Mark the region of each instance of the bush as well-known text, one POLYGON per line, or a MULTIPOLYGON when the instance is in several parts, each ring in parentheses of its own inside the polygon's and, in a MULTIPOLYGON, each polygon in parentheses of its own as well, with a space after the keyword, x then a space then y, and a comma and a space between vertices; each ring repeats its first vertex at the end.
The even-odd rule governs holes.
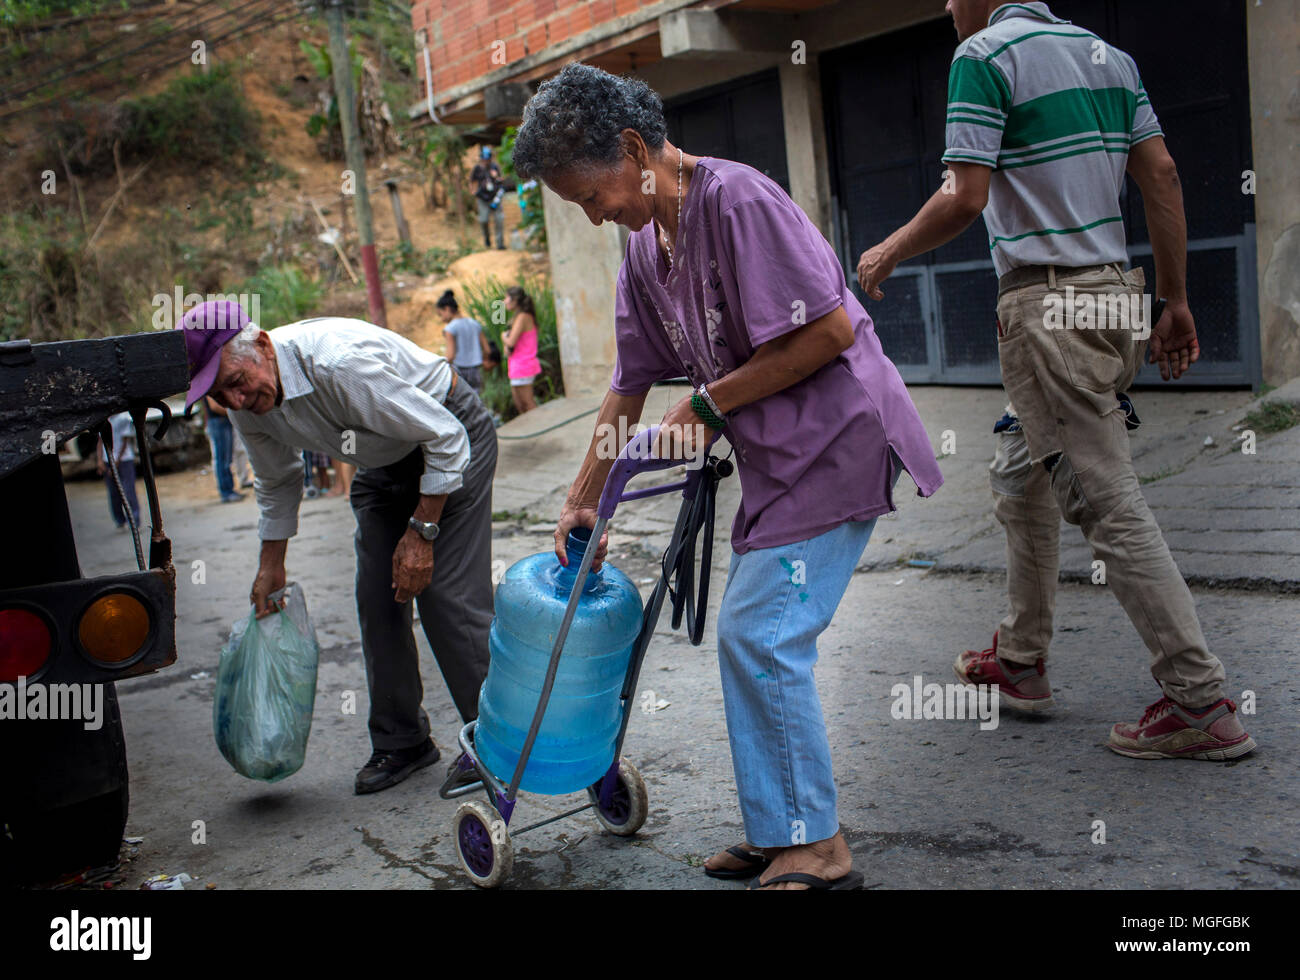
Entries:
POLYGON ((257 118, 245 101, 240 87, 225 64, 204 73, 180 76, 158 95, 138 100, 138 116, 125 144, 140 154, 184 159, 189 164, 205 165, 225 162, 235 147, 246 157, 261 157, 256 148, 257 118))
POLYGON ((261 162, 262 155, 258 146, 258 122, 228 66, 214 66, 208 73, 178 76, 159 94, 140 99, 78 106, 71 117, 50 127, 49 157, 58 160, 60 144, 66 151, 72 171, 81 176, 105 176, 114 173, 113 145, 117 142, 124 161, 160 158, 186 161, 187 166, 228 165, 232 155, 241 155, 246 162, 261 162))
POLYGON ((421 253, 416 251, 412 245, 406 242, 399 242, 394 246, 382 248, 380 252, 380 266, 389 273, 404 272, 420 276, 445 274, 452 263, 472 250, 464 247, 456 248, 432 247, 421 253))
MULTIPOLYGON (((543 371, 534 384, 535 397, 539 404, 564 395, 553 290, 548 278, 533 275, 516 283, 532 298, 538 329, 538 355, 543 371)), ((507 284, 495 276, 466 283, 462 288, 461 306, 464 313, 484 325, 489 339, 501 346, 502 338, 509 329, 509 314, 504 305, 507 284)), ((488 407, 506 420, 515 415, 504 359, 499 369, 485 372, 483 398, 488 407)))
POLYGON ((71 211, 53 209, 41 216, 22 211, 0 216, 0 341, 23 338, 38 342, 108 336, 125 330, 151 330, 152 298, 159 292, 169 293, 172 283, 192 283, 201 272, 204 258, 186 243, 153 228, 143 229, 139 236, 110 246, 100 242, 93 250, 86 247, 86 234, 71 211))
MULTIPOLYGON (((278 167, 257 150, 257 122, 229 69, 215 68, 209 73, 180 76, 156 96, 75 107, 68 119, 48 126, 46 146, 34 149, 31 169, 56 171, 62 207, 46 196, 22 206, 15 193, 0 217, 0 341, 24 336, 36 342, 94 337, 153 329, 154 298, 182 284, 187 292, 221 292, 221 285, 258 268, 244 262, 230 244, 255 235, 254 199, 263 194, 253 181, 274 178, 278 167), (120 234, 102 235, 92 247, 88 241, 104 212, 102 198, 83 220, 77 198, 65 191, 60 146, 74 175, 111 177, 115 170, 113 148, 116 143, 126 169, 137 170, 140 160, 180 159, 189 172, 220 161, 222 178, 183 210, 164 204, 156 220, 125 222, 119 209, 105 227, 120 234), (223 228, 225 242, 208 246, 192 234, 214 226, 223 228)), ((256 288, 271 317, 298 319, 319 300, 319 288, 294 269, 266 274, 256 288)), ((159 162, 127 196, 136 205, 148 196, 148 186, 165 168, 159 162)))
POLYGON ((259 314, 258 325, 267 330, 303 319, 316 312, 324 291, 321 285, 301 272, 296 266, 285 264, 260 270, 236 291, 240 293, 259 296, 259 314))

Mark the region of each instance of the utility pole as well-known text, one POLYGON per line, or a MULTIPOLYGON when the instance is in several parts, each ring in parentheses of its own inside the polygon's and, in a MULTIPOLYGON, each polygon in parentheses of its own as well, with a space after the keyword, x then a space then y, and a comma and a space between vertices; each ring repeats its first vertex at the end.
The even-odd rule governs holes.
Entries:
POLYGON ((385 181, 385 185, 389 192, 391 204, 394 212, 396 225, 401 241, 408 246, 412 245, 409 227, 405 219, 396 179, 389 178, 385 181))
POLYGON ((347 166, 353 175, 355 212, 370 316, 374 323, 386 327, 386 313, 374 240, 371 211, 366 182, 364 148, 359 134, 349 55, 343 20, 343 0, 325 0, 335 93, 343 136, 347 166))

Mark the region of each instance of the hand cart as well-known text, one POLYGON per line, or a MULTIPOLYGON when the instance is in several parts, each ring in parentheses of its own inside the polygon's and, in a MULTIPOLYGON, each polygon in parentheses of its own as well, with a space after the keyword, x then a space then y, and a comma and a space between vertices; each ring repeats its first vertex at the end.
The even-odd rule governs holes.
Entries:
POLYGON ((671 540, 662 561, 662 573, 646 605, 620 696, 621 723, 610 766, 603 778, 587 788, 588 803, 556 816, 513 831, 516 836, 592 808, 606 830, 618 836, 633 836, 644 823, 648 812, 647 787, 633 764, 620 756, 631 713, 636 683, 666 595, 672 597, 672 628, 680 627, 684 613, 690 640, 694 646, 702 641, 708 592, 717 483, 733 471, 732 462, 707 453, 701 465, 689 467, 684 480, 625 492, 626 485, 635 475, 682 465, 682 460, 652 456, 660 427, 652 426, 631 439, 616 461, 604 485, 597 514, 552 651, 539 700, 519 760, 508 783, 487 769, 474 749, 477 720, 466 724, 457 737, 461 751, 439 793, 445 800, 484 791, 489 802, 468 801, 459 805, 452 824, 458 857, 465 872, 478 887, 496 887, 508 877, 514 863, 509 826, 518 790, 546 711, 569 630, 602 535, 618 504, 681 490, 683 499, 671 540), (701 529, 704 533, 697 595, 692 593, 695 577, 695 543, 701 529))

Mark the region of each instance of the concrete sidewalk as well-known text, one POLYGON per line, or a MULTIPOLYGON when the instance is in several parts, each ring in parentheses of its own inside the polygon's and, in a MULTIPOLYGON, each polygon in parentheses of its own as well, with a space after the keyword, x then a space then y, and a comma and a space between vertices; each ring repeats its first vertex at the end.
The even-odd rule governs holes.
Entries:
MULTIPOLYGON (((1254 455, 1242 454, 1237 427, 1263 401, 1300 401, 1300 379, 1259 400, 1245 391, 1147 390, 1133 396, 1143 423, 1132 439, 1133 458, 1147 498, 1186 579, 1193 585, 1238 587, 1290 593, 1300 592, 1300 426, 1274 435, 1259 435, 1254 455)), ((992 388, 914 387, 910 391, 939 457, 946 483, 933 498, 920 499, 906 476, 898 486, 899 513, 883 519, 860 570, 901 565, 911 558, 933 560, 937 572, 1006 572, 1005 541, 992 513, 987 467, 994 450, 993 424, 1005 407, 1005 394, 992 388)), ((591 437, 600 396, 556 400, 503 427, 493 507, 504 522, 538 534, 551 530, 591 437)), ((637 546, 658 555, 667 545, 680 498, 672 495, 625 505, 611 525, 614 553, 637 546)), ((1088 582, 1091 575, 1091 554, 1078 528, 1062 523, 1062 580, 1088 582)), ((655 388, 647 399, 644 421, 656 422, 673 402, 689 393, 684 385, 655 388)), ((720 540, 740 498, 738 478, 721 484, 718 505, 720 540)), ((729 550, 723 546, 717 562, 725 568, 729 550)), ((675 474, 647 476, 654 483, 675 474)))
MULTIPOLYGON (((1243 393, 1214 393, 1186 402, 1177 393, 1140 393, 1135 397, 1144 423, 1131 440, 1135 462, 1146 498, 1189 585, 1242 588, 1291 593, 1300 592, 1300 426, 1272 435, 1258 433, 1254 453, 1243 453, 1242 420, 1265 401, 1300 400, 1300 379, 1261 399, 1246 401, 1243 393)), ((1005 542, 999 527, 941 555, 940 568, 949 571, 1006 571, 1005 542)), ((1069 581, 1090 582, 1092 555, 1079 529, 1063 524, 1061 542, 1061 578, 1069 581)))

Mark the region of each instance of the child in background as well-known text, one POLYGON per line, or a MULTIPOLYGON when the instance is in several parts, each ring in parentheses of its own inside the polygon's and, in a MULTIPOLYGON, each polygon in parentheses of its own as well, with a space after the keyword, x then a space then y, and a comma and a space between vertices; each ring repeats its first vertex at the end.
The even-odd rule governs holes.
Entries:
POLYGON ((534 383, 541 370, 538 354, 538 334, 533 302, 526 292, 518 286, 512 286, 506 291, 505 308, 514 314, 511 327, 503 339, 503 347, 508 358, 507 363, 513 401, 518 414, 523 414, 537 407, 534 395, 534 383))
POLYGON ((435 304, 438 313, 445 325, 443 333, 446 346, 446 356, 458 374, 481 396, 483 387, 482 369, 485 363, 492 364, 492 354, 481 324, 473 318, 461 316, 458 304, 452 290, 448 288, 435 304))

